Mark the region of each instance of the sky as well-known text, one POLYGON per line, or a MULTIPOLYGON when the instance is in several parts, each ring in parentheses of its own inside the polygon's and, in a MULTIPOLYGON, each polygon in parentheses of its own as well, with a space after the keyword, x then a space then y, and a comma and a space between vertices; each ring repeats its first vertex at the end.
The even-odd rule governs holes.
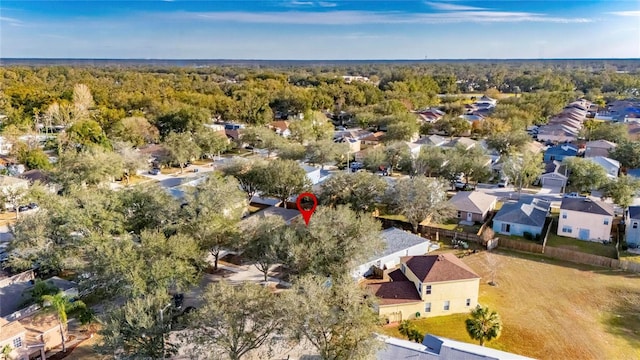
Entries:
POLYGON ((107 0, 78 1, 68 0, 1 0, 0 5, 0 57, 55 58, 193 59, 335 60, 424 59, 640 58, 640 0, 534 0, 471 1, 455 0, 408 1, 400 0, 319 1, 307 0, 107 0))

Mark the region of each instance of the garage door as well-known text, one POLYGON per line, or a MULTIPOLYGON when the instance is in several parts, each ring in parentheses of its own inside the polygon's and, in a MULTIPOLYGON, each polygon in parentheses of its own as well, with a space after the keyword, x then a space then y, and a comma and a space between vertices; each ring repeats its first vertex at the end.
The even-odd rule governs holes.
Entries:
POLYGON ((543 186, 552 187, 561 187, 564 185, 564 181, 560 179, 548 178, 543 178, 542 180, 542 184, 543 186))

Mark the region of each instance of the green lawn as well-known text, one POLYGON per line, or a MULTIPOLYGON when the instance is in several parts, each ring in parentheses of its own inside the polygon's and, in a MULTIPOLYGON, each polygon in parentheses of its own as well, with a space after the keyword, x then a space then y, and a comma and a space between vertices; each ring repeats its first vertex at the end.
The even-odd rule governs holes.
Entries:
MULTIPOLYGON (((465 320, 467 319, 468 315, 464 313, 462 314, 456 314, 445 316, 423 318, 416 320, 412 320, 411 322, 422 334, 432 334, 445 337, 456 340, 468 342, 475 342, 469 337, 465 327, 465 320)), ((399 338, 403 338, 403 336, 399 333, 397 324, 384 326, 382 331, 386 335, 399 338)))
POLYGON ((620 254, 620 260, 624 260, 629 261, 636 262, 640 263, 640 256, 639 254, 631 253, 627 251, 620 251, 619 256, 620 254))
POLYGON ((561 236, 557 235, 557 221, 553 220, 552 226, 547 242, 546 246, 569 249, 570 250, 578 251, 590 254, 612 258, 617 258, 616 250, 614 245, 607 245, 597 242, 585 241, 561 236))

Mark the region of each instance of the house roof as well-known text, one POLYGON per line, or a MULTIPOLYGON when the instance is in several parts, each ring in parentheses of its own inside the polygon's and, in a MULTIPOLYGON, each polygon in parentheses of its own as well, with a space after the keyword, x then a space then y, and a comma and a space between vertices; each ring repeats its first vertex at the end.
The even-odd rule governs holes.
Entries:
POLYGON ((630 219, 640 220, 640 206, 630 206, 628 209, 628 214, 630 219))
POLYGON ((640 178, 640 169, 628 169, 627 171, 627 175, 630 176, 637 178, 640 178))
POLYGON ((16 185, 21 185, 28 184, 28 180, 10 176, 0 175, 0 187, 16 185))
POLYGON ((392 254, 420 244, 425 244, 425 253, 427 250, 427 245, 429 240, 406 231, 393 227, 381 231, 381 237, 385 245, 385 249, 374 257, 373 256, 372 260, 392 254))
POLYGON ((289 128, 289 123, 286 121, 281 120, 277 121, 274 121, 270 123, 270 126, 279 130, 282 132, 283 132, 289 128))
POLYGON ((282 217, 285 222, 289 222, 301 215, 298 210, 291 209, 287 209, 279 207, 271 206, 255 213, 248 218, 264 218, 268 216, 278 216, 282 217))
POLYGON ((514 203, 505 203, 500 210, 494 217, 494 221, 498 221, 540 227, 544 225, 550 206, 549 202, 544 200, 532 198, 530 198, 514 203))
POLYGON ((452 147, 452 148, 458 145, 459 144, 465 147, 465 148, 469 148, 475 146, 477 142, 476 141, 469 138, 461 137, 457 137, 446 143, 441 146, 448 147, 452 147))
POLYGON ((569 210, 581 212, 601 215, 614 216, 614 209, 612 204, 605 203, 601 201, 598 201, 587 198, 563 198, 560 209, 565 210, 569 210))
POLYGON ((379 305, 390 305, 408 303, 418 302, 422 301, 413 282, 409 281, 393 281, 389 282, 384 282, 369 284, 367 286, 379 300, 379 305))
POLYGON ((472 212, 470 213, 482 214, 486 212, 497 199, 497 197, 477 191, 472 191, 468 192, 459 192, 448 201, 459 211, 472 212))
POLYGON ((592 148, 597 148, 612 149, 618 146, 614 143, 606 140, 596 140, 594 141, 590 141, 585 144, 585 145, 587 149, 592 148))
POLYGON ((567 177, 565 173, 567 169, 566 165, 558 161, 553 161, 545 164, 545 171, 541 176, 552 174, 558 175, 566 179, 567 177))
POLYGON ((362 138, 361 140, 366 141, 379 141, 385 134, 385 132, 379 131, 362 138))
POLYGON ((42 182, 48 182, 49 180, 49 175, 45 172, 43 170, 37 169, 34 169, 26 171, 19 175, 19 177, 27 180, 31 182, 39 181, 42 182))
POLYGON ((432 146, 439 146, 447 142, 446 138, 443 137, 438 135, 429 135, 431 136, 423 137, 414 142, 417 144, 432 146))
POLYGON ((620 162, 616 160, 607 157, 601 156, 597 156, 593 157, 585 158, 585 159, 592 161, 600 165, 606 169, 608 170, 612 170, 619 169, 620 167, 620 162))
POLYGON ((22 333, 26 333, 26 330, 19 321, 13 321, 9 322, 3 318, 0 318, 0 342, 4 342, 6 340, 11 339, 22 333))
POLYGON ((545 154, 562 155, 571 156, 575 156, 578 152, 578 148, 573 145, 569 144, 562 144, 554 146, 553 146, 547 149, 545 153, 545 154))
POLYGON ((481 277, 454 255, 450 253, 445 254, 433 255, 411 256, 401 258, 401 262, 405 264, 416 276, 420 280, 426 283, 473 279, 481 277))

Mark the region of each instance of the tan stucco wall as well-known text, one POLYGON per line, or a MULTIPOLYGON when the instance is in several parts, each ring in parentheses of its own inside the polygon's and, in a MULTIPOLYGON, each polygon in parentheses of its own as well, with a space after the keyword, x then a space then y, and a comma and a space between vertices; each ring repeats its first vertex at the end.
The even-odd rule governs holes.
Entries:
POLYGON ((418 303, 409 303, 405 304, 393 305, 379 306, 379 316, 386 318, 392 318, 392 314, 399 312, 403 313, 402 314, 401 320, 413 319, 417 317, 415 315, 418 311, 423 318, 424 316, 424 305, 423 301, 418 303))
POLYGON ((611 225, 613 220, 613 216, 609 216, 593 214, 561 209, 558 221, 558 226, 557 235, 579 239, 580 229, 589 229, 589 237, 594 240, 598 238, 602 240, 609 240, 611 231, 611 225), (571 226, 573 232, 569 233, 562 232, 563 226, 571 226), (606 217, 609 221, 609 225, 604 225, 604 220, 606 217), (562 214, 566 212, 567 214, 567 218, 563 220, 562 214))
MULTIPOLYGON (((422 283, 422 295, 423 302, 419 304, 407 304, 380 306, 380 315, 400 311, 403 313, 403 319, 414 318, 416 310, 420 312, 422 317, 428 317, 468 312, 478 304, 479 284, 480 279, 468 279, 448 282, 428 283, 422 283), (431 302, 431 312, 425 313, 425 303, 431 302), (444 305, 445 301, 449 301, 450 306, 448 310, 444 310, 444 305), (426 291, 427 285, 431 285, 431 294, 427 295, 426 291), (466 299, 470 299, 470 305, 466 306, 466 299)), ((412 273, 410 269, 406 267, 405 276, 416 285, 420 283, 416 276, 412 273)))

